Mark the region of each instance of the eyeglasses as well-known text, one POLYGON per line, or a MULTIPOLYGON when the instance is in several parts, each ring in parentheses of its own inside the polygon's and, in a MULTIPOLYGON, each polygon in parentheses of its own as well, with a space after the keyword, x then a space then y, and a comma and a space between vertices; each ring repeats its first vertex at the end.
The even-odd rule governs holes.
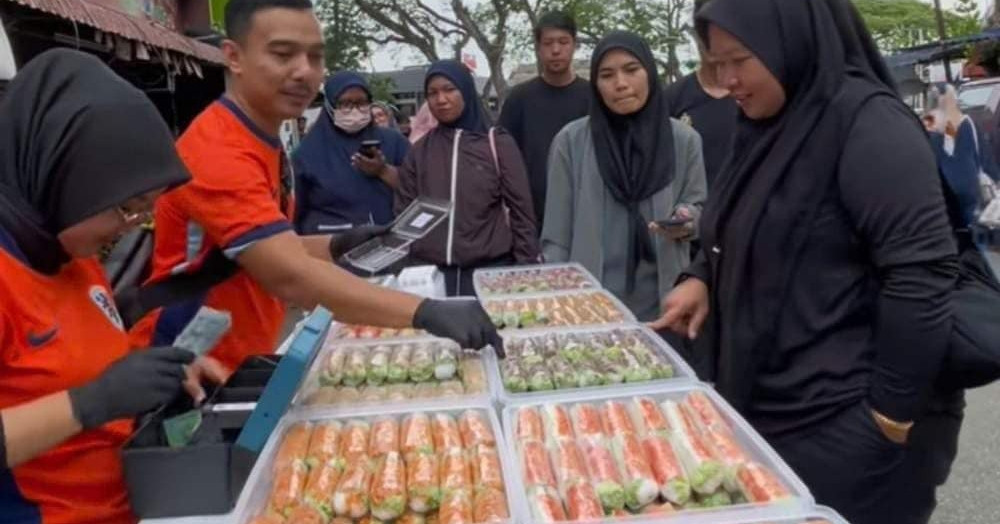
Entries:
POLYGON ((137 212, 131 211, 122 206, 117 206, 115 209, 123 222, 127 225, 135 225, 145 223, 151 220, 153 216, 152 211, 145 211, 137 212))
POLYGON ((371 109, 371 103, 367 102, 337 102, 334 107, 337 110, 358 110, 367 111, 371 109))

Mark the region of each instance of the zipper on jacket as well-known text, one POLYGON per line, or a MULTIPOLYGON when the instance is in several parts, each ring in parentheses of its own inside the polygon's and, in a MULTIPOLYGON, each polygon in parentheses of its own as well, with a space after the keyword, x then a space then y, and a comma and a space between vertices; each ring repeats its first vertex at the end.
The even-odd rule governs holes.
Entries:
POLYGON ((460 137, 462 133, 462 129, 456 129, 453 145, 450 187, 450 199, 452 204, 452 208, 449 220, 446 250, 446 265, 451 267, 453 256, 454 231, 458 206, 456 201, 457 179, 457 172, 460 137))

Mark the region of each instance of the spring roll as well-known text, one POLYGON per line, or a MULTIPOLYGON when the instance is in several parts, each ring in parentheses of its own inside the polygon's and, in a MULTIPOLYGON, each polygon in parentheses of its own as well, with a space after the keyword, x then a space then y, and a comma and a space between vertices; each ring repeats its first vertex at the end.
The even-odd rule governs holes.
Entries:
POLYGON ((555 385, 553 381, 551 373, 543 363, 539 363, 528 368, 527 375, 528 387, 530 391, 550 391, 555 389, 555 385))
POLYGON ((333 516, 334 510, 332 503, 332 495, 338 486, 343 470, 333 461, 328 461, 311 467, 307 480, 303 499, 308 504, 320 510, 327 519, 333 516))
POLYGON ((665 401, 662 405, 663 411, 673 431, 671 435, 671 443, 687 474, 693 490, 700 494, 711 494, 721 485, 724 479, 724 468, 715 455, 712 449, 698 429, 693 419, 684 406, 672 401, 665 401))
POLYGON ((731 430, 731 426, 723 417, 709 397, 704 393, 700 391, 695 391, 688 394, 684 399, 684 403, 689 409, 691 413, 695 414, 698 419, 704 427, 710 430, 714 430, 721 428, 727 430, 731 430))
POLYGON ((632 414, 640 437, 646 437, 654 435, 661 435, 665 436, 670 434, 670 427, 659 406, 653 399, 646 397, 637 397, 631 405, 632 414))
POLYGON ((390 360, 386 379, 389 384, 400 384, 409 381, 410 363, 411 355, 414 347, 410 344, 399 344, 394 347, 390 360))
POLYGON ((553 357, 548 362, 548 366, 554 385, 556 389, 573 389, 578 387, 578 378, 577 373, 572 364, 560 357, 553 357))
POLYGON ((434 443, 434 449, 439 453, 444 453, 454 449, 459 449, 463 448, 462 437, 458 425, 455 420, 451 415, 444 413, 435 413, 432 418, 432 432, 434 443))
POLYGON ((507 329, 515 329, 520 327, 520 301, 510 300, 504 301, 502 319, 503 327, 507 329))
POLYGON ((392 402, 400 402, 409 400, 414 398, 414 385, 409 383, 401 383, 388 386, 387 391, 388 396, 387 399, 392 402))
POLYGON ((367 377, 368 353, 363 347, 352 346, 346 350, 348 353, 344 367, 343 378, 342 382, 345 386, 356 387, 364 383, 367 377))
POLYGON ((326 421, 315 424, 310 439, 306 461, 310 468, 314 468, 320 465, 336 459, 340 448, 340 436, 342 429, 342 424, 337 421, 326 421))
POLYGON ((528 499, 532 514, 535 522, 546 524, 565 521, 567 520, 567 515, 563 507, 562 501, 554 489, 547 486, 537 485, 529 488, 528 499))
POLYGON ((333 495, 333 504, 335 515, 356 519, 360 519, 369 513, 371 477, 370 470, 366 460, 357 460, 348 464, 333 495))
POLYGON ((401 449, 399 441, 400 431, 399 425, 395 418, 390 416, 386 416, 377 418, 371 427, 368 453, 369 457, 375 459, 392 452, 397 452, 401 449))
POLYGON ((521 456, 522 472, 524 476, 525 486, 544 485, 542 486, 556 487, 557 483, 549 461, 548 453, 545 447, 541 442, 535 441, 521 442, 521 456))
POLYGON ((481 393, 487 391, 488 385, 484 367, 482 361, 478 356, 472 355, 466 355, 461 359, 460 370, 461 380, 464 386, 465 392, 471 394, 481 393))
POLYGON ((565 492, 568 486, 590 481, 584 456, 575 440, 559 440, 550 444, 551 452, 551 461, 557 485, 565 492))
POLYGON ((437 384, 437 389, 436 398, 453 398, 465 395, 465 390, 461 381, 457 380, 446 380, 437 384))
POLYGON ((438 385, 434 382, 423 382, 414 385, 413 391, 414 395, 414 398, 423 399, 430 399, 438 397, 438 385))
POLYGON ((440 479, 442 491, 468 489, 472 487, 470 471, 469 465, 465 453, 460 449, 452 449, 441 454, 440 459, 440 479))
POLYGON ((434 452, 434 443, 431 426, 431 419, 426 413, 415 413, 405 417, 403 420, 401 436, 401 450, 406 458, 416 454, 429 454, 434 452))
POLYGON ((343 467, 364 461, 368 459, 368 449, 370 429, 370 425, 366 422, 362 420, 353 420, 348 422, 345 426, 341 436, 341 447, 339 455, 343 467))
POLYGON ((450 380, 456 376, 458 369, 460 348, 450 343, 440 343, 435 357, 434 374, 435 378, 440 381, 450 380))
POLYGON ((499 453, 495 447, 486 445, 477 445, 472 450, 470 457, 473 486, 478 489, 486 487, 502 490, 504 489, 503 471, 501 464, 499 453))
POLYGON ((434 377, 435 359, 434 346, 430 343, 425 343, 416 344, 411 357, 409 372, 409 379, 414 382, 419 383, 428 382, 434 377))
POLYGON ((394 451, 386 454, 378 460, 373 477, 370 494, 371 513, 373 517, 385 521, 391 521, 401 516, 406 508, 407 494, 405 465, 401 454, 394 451))
POLYGON ((669 501, 661 504, 655 503, 649 505, 642 509, 642 514, 647 515, 665 515, 675 513, 677 511, 669 501))
POLYGON ((332 405, 341 405, 359 402, 361 398, 361 391, 356 387, 343 386, 336 388, 329 404, 332 405))
POLYGON ((682 505, 688 502, 691 496, 691 487, 686 477, 683 469, 667 437, 655 434, 651 434, 641 441, 649 463, 663 498, 675 504, 682 505))
POLYGON ((359 402, 368 403, 378 403, 386 401, 388 398, 388 387, 380 385, 376 386, 370 385, 365 387, 360 396, 359 402))
POLYGON ((459 424, 461 439, 466 449, 470 449, 479 445, 496 446, 496 441, 495 436, 486 415, 484 411, 471 409, 463 412, 459 419, 459 424))
POLYGON ((550 442, 557 442, 561 440, 574 439, 575 436, 571 419, 567 410, 564 406, 556 404, 547 404, 541 408, 542 419, 544 423, 546 439, 550 442))
POLYGON ((392 347, 385 345, 375 346, 370 352, 367 370, 366 381, 368 385, 375 386, 379 386, 385 383, 388 377, 389 365, 392 354, 392 347))
POLYGON ((768 503, 789 498, 791 494, 773 473, 760 464, 752 462, 741 465, 737 473, 737 482, 741 492, 747 501, 755 503, 768 503))
POLYGON ((427 524, 426 518, 424 515, 412 512, 413 511, 408 511, 402 516, 396 520, 396 524, 427 524))
POLYGON ((296 461, 274 472, 273 485, 269 501, 269 508, 274 512, 286 516, 298 505, 303 494, 308 474, 308 468, 304 461, 296 461))
POLYGON ((701 506, 707 508, 723 507, 732 505, 733 501, 729 493, 724 489, 721 488, 714 493, 701 498, 701 506))
POLYGON ((606 512, 625 508, 626 495, 618 465, 609 445, 605 441, 604 437, 581 439, 578 443, 586 461, 590 479, 606 512))
POLYGON ((467 489, 450 490, 444 493, 438 513, 438 517, 440 524, 473 524, 473 504, 471 492, 467 489))
POLYGON ((602 519, 604 516, 604 511, 601 503, 592 485, 586 482, 580 482, 569 486, 564 489, 567 513, 570 521, 589 521, 602 519))
POLYGON ((516 439, 518 442, 531 441, 536 441, 540 442, 544 441, 544 432, 542 419, 540 414, 536 408, 532 407, 522 407, 517 411, 516 432, 516 439))
POLYGON ((526 373, 520 363, 518 358, 509 357, 500 364, 501 373, 504 386, 509 393, 523 393, 529 391, 529 387, 526 373))
POLYGON ((636 430, 629 410, 623 402, 615 401, 608 401, 603 404, 602 409, 603 420, 605 425, 607 435, 614 437, 622 435, 636 435, 636 430))
POLYGON ((510 517, 507 500, 504 490, 490 487, 476 489, 473 500, 473 521, 478 524, 506 522, 510 517))
POLYGON ((407 474, 408 504, 410 509, 417 513, 424 514, 437 508, 440 502, 439 461, 435 454, 414 453, 407 458, 407 474))
POLYGON ((585 438, 601 438, 606 435, 603 421, 599 410, 593 405, 584 403, 575 405, 571 409, 571 417, 573 422, 575 433, 578 437, 585 438))
POLYGON ((633 511, 637 511, 655 500, 659 493, 659 487, 651 469, 646 455, 635 434, 617 434, 613 440, 613 446, 614 454, 623 478, 626 496, 626 506, 633 511))
POLYGON ((273 471, 277 471, 285 468, 297 462, 304 462, 307 458, 310 440, 313 428, 312 424, 307 422, 302 422, 291 426, 285 434, 281 444, 273 462, 273 471))
POLYGON ((298 506, 291 511, 287 518, 287 522, 297 524, 326 524, 329 518, 317 508, 306 504, 298 506))
POLYGON ((344 376, 344 370, 348 352, 346 347, 342 346, 336 346, 331 350, 320 375, 319 382, 322 386, 337 386, 341 384, 344 376))
POLYGON ((335 404, 336 403, 338 388, 336 387, 318 387, 308 394, 303 401, 306 406, 319 406, 335 404))

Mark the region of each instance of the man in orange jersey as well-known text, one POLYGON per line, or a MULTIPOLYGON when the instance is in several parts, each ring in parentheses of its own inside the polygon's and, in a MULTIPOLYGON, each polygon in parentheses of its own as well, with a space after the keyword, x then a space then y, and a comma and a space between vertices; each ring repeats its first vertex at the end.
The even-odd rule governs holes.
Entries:
POLYGON ((282 121, 300 116, 316 95, 323 78, 323 38, 309 0, 232 0, 226 7, 227 40, 221 45, 228 67, 227 93, 198 116, 178 142, 178 150, 194 179, 156 202, 156 230, 152 282, 160 281, 176 273, 195 271, 213 251, 221 251, 241 267, 236 274, 197 298, 163 308, 141 320, 133 330, 133 340, 142 344, 171 342, 202 305, 232 312, 233 328, 199 367, 218 379, 233 371, 247 355, 272 351, 277 344, 287 302, 310 308, 321 305, 331 310, 339 321, 401 328, 413 326, 456 341, 464 347, 479 348, 492 343, 500 352, 502 343, 487 315, 476 302, 428 300, 371 285, 334 266, 333 259, 378 233, 378 229, 361 228, 336 236, 296 236, 291 225, 294 209, 289 164, 277 136, 282 121))

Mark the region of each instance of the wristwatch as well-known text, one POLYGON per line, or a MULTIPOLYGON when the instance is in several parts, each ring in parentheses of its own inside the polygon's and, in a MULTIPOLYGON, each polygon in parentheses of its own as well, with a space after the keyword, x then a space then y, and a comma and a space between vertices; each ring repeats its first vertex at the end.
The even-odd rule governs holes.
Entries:
POLYGON ((908 435, 914 424, 914 421, 904 422, 898 422, 887 417, 872 408, 871 411, 872 415, 885 436, 891 441, 898 444, 906 444, 908 435))

